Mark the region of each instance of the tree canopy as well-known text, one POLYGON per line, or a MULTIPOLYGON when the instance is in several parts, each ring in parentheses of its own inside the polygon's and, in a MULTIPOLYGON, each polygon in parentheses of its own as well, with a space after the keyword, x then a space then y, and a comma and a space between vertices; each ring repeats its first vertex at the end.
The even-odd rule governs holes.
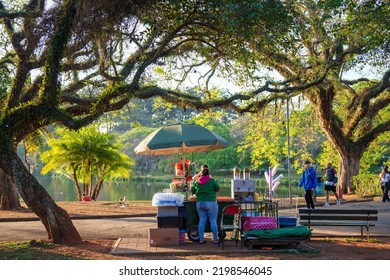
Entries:
POLYGON ((291 21, 284 39, 270 44, 258 45, 257 33, 244 42, 248 56, 252 58, 248 69, 252 69, 251 82, 255 89, 246 95, 251 99, 236 105, 235 109, 240 112, 258 112, 275 100, 291 99, 296 96, 302 96, 310 102, 323 130, 339 156, 341 178, 339 182, 344 192, 348 192, 352 176, 357 174, 362 156, 374 140, 390 129, 389 107, 390 101, 390 72, 389 29, 390 7, 386 1, 301 1, 281 1, 291 21), (364 75, 356 78, 349 73, 358 73, 360 68, 369 67, 375 76, 364 75))

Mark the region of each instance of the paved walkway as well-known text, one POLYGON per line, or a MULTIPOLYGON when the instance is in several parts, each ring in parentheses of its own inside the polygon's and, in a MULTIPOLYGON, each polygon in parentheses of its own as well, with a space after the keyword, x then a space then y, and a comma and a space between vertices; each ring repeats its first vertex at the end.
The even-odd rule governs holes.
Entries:
POLYGON ((205 244, 195 243, 187 239, 185 243, 178 246, 152 247, 148 244, 149 241, 147 237, 140 237, 138 238, 121 238, 117 240, 116 244, 114 244, 111 254, 118 255, 128 255, 157 254, 167 254, 171 253, 182 254, 200 254, 205 253, 209 254, 212 252, 218 253, 223 252, 227 253, 238 252, 250 252, 245 246, 244 244, 242 249, 239 241, 237 247, 235 242, 230 240, 225 242, 224 250, 221 245, 219 248, 218 245, 211 242, 211 239, 208 239, 205 244))
MULTIPOLYGON (((138 255, 154 253, 191 253, 200 254, 204 252, 208 254, 213 251, 226 253, 239 251, 240 253, 251 252, 245 245, 242 250, 239 242, 237 248, 235 242, 228 240, 224 250, 211 242, 210 237, 211 233, 208 233, 209 237, 206 237, 206 244, 202 244, 194 243, 187 238, 185 243, 178 246, 162 247, 150 247, 148 244, 148 232, 150 228, 157 228, 157 221, 156 217, 129 217, 127 218, 75 220, 73 221, 83 239, 115 239, 116 243, 111 252, 112 254, 125 255, 138 255)), ((46 232, 42 223, 38 221, 26 221, 20 222, 0 222, 0 241, 19 241, 46 238, 46 232)), ((333 205, 330 208, 351 209, 377 209, 379 212, 379 218, 375 227, 370 228, 370 236, 390 236, 390 204, 377 201, 364 201, 366 202, 345 203, 339 206, 333 205)), ((313 227, 313 236, 355 236, 360 237, 360 228, 356 227, 313 227)))

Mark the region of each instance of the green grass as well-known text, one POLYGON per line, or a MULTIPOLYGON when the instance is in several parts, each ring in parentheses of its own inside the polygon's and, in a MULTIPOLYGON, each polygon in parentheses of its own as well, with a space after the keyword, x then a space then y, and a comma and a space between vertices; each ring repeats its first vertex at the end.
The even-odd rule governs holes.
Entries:
POLYGON ((49 251, 57 246, 52 243, 46 243, 38 240, 34 242, 0 242, 0 260, 77 260, 81 258, 76 258, 64 253, 64 254, 55 253, 49 251))
POLYGON ((353 237, 348 237, 343 239, 345 240, 343 241, 348 242, 363 242, 376 243, 380 243, 380 241, 376 238, 369 238, 368 242, 366 239, 362 239, 353 237))
POLYGON ((330 237, 324 237, 323 240, 329 242, 334 242, 334 239, 330 237))

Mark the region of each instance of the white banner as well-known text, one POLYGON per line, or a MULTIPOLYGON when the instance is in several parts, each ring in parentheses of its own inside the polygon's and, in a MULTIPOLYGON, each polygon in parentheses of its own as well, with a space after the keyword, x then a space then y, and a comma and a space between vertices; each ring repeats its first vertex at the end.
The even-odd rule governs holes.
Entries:
POLYGON ((348 261, 340 260, 332 261, 324 260, 320 261, 314 260, 294 260, 290 261, 276 260, 213 260, 207 261, 203 260, 159 260, 143 261, 131 260, 109 261, 88 261, 78 260, 76 261, 0 261, 0 270, 2 276, 14 279, 38 279, 42 280, 65 279, 92 279, 96 280, 137 279, 168 279, 183 279, 187 280, 196 279, 279 279, 319 279, 342 278, 344 274, 350 279, 370 279, 385 267, 387 267, 387 260, 382 261, 364 260, 348 261))

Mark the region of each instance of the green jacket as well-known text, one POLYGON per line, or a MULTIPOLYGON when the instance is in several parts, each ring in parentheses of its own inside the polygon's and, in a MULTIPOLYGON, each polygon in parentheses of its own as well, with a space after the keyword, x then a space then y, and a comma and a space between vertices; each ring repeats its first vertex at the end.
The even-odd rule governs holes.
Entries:
POLYGON ((191 192, 196 195, 196 201, 199 202, 205 202, 216 201, 216 192, 219 192, 220 188, 218 183, 212 178, 209 176, 199 176, 192 184, 191 188, 191 192))

